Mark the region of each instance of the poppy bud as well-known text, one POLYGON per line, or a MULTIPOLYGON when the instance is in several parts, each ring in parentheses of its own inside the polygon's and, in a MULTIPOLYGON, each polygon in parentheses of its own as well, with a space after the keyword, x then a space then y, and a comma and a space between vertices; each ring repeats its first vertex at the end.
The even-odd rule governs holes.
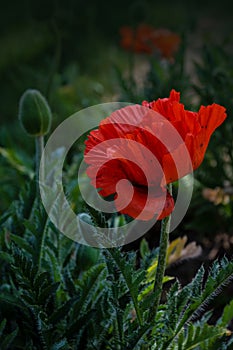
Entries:
POLYGON ((29 89, 25 91, 20 100, 19 107, 19 119, 22 126, 25 131, 31 136, 42 136, 48 133, 50 129, 51 125, 52 115, 50 108, 44 96, 37 90, 29 89))
POLYGON ((92 246, 79 245, 77 254, 76 261, 77 267, 81 270, 86 271, 97 263, 100 253, 99 249, 91 247, 92 246))

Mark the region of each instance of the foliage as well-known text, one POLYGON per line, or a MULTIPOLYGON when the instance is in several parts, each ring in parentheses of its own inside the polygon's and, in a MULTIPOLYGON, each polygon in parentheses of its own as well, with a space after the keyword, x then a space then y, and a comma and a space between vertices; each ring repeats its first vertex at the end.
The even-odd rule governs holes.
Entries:
MULTIPOLYGON (((92 259, 95 248, 87 247, 84 255, 83 247, 65 237, 52 225, 40 203, 34 199, 34 184, 32 183, 12 206, 9 216, 5 214, 1 219, 1 246, 0 257, 1 261, 0 316, 2 335, 0 339, 2 349, 126 349, 210 349, 216 340, 221 339, 221 349, 227 349, 231 341, 230 332, 226 331, 233 314, 233 302, 226 306, 222 316, 214 327, 206 323, 210 317, 211 311, 205 312, 209 304, 233 278, 233 263, 225 258, 214 263, 209 273, 208 280, 204 279, 205 271, 202 267, 192 282, 182 289, 178 282, 173 282, 165 301, 161 304, 156 319, 153 314, 154 292, 144 293, 152 281, 145 273, 145 268, 154 265, 155 253, 144 247, 144 257, 138 268, 135 253, 123 253, 119 248, 99 250, 93 261, 92 259)), ((183 243, 179 240, 170 249, 170 254, 178 249, 183 243)), ((92 213, 94 222, 99 220, 98 213, 92 213)))

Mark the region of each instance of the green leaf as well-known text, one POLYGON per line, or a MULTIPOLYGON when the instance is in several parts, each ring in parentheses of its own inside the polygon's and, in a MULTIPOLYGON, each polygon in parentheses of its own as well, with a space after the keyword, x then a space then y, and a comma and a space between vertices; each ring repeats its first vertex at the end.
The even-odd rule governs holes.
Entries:
POLYGON ((133 261, 131 260, 127 261, 126 256, 122 253, 121 253, 119 249, 108 249, 109 256, 111 256, 122 275, 132 298, 133 303, 136 313, 139 324, 142 325, 142 313, 138 301, 139 287, 145 276, 145 275, 144 271, 140 270, 132 272, 133 261))
POLYGON ((71 300, 66 301, 61 307, 56 309, 53 314, 49 317, 49 322, 53 324, 54 325, 63 320, 67 317, 74 303, 74 300, 73 300, 69 299, 71 300))
POLYGON ((224 309, 223 314, 219 321, 218 322, 219 325, 227 327, 228 325, 233 318, 233 300, 229 303, 231 304, 226 305, 224 309))
POLYGON ((68 346, 67 340, 65 339, 63 339, 58 342, 54 343, 50 349, 51 350, 59 350, 66 349, 70 348, 68 346))
POLYGON ((185 331, 185 338, 184 335, 184 331, 182 331, 179 335, 178 340, 175 339, 170 345, 168 348, 170 350, 188 350, 197 349, 204 344, 209 343, 207 344, 212 344, 216 339, 221 337, 226 334, 226 329, 222 327, 210 326, 207 324, 201 325, 197 325, 189 324, 186 330, 185 331))
POLYGON ((53 295, 54 295, 60 284, 61 283, 57 282, 50 285, 41 291, 41 292, 38 297, 38 302, 39 304, 43 304, 48 303, 48 302, 53 295))
POLYGON ((53 274, 53 278, 55 282, 61 282, 62 280, 61 267, 57 258, 54 253, 54 252, 50 251, 52 250, 46 247, 46 253, 49 258, 49 260, 51 264, 51 270, 53 274))
POLYGON ((81 331, 86 328, 91 321, 94 314, 94 310, 89 310, 89 311, 72 323, 65 332, 65 336, 68 338, 73 337, 73 336, 78 334, 81 331))
POLYGON ((0 338, 5 328, 7 320, 6 322, 6 319, 4 319, 0 324, 0 338))
MULTIPOLYGON (((173 343, 173 340, 180 336, 181 332, 183 332, 186 325, 200 317, 205 311, 210 302, 217 296, 227 284, 229 284, 233 277, 233 262, 230 262, 225 258, 220 261, 215 261, 210 271, 205 284, 203 282, 204 272, 205 272, 203 267, 201 267, 192 282, 179 291, 176 296, 173 297, 171 301, 172 303, 167 310, 167 322, 171 325, 170 319, 174 319, 173 314, 178 315, 178 319, 175 323, 175 330, 173 326, 172 329, 173 329, 164 345, 163 349, 169 346, 169 344, 173 343), (176 302, 178 306, 175 306, 176 302)), ((222 334, 226 331, 224 327, 219 327, 218 330, 222 334)), ((211 329, 207 329, 207 331, 211 334, 211 329)), ((168 298, 172 298, 171 294, 168 298)), ((190 327, 190 332, 192 331, 190 327)))
POLYGON ((9 211, 7 212, 2 215, 1 214, 0 221, 0 226, 13 214, 9 211))
POLYGON ((10 239, 14 241, 19 247, 25 250, 31 255, 35 254, 34 253, 34 250, 30 244, 26 241, 27 240, 21 237, 11 233, 10 235, 10 239))
POLYGON ((74 316, 86 311, 86 307, 90 300, 92 293, 96 287, 96 284, 99 277, 101 273, 104 269, 105 268, 105 264, 99 264, 95 266, 94 266, 87 271, 83 274, 82 279, 77 281, 77 284, 79 288, 79 292, 80 294, 79 298, 75 304, 73 310, 74 316))
POLYGON ((2 251, 0 251, 0 260, 2 260, 8 263, 12 263, 13 262, 13 258, 12 257, 9 253, 2 251))
POLYGON ((33 284, 34 289, 37 290, 43 286, 44 284, 48 284, 50 279, 50 275, 48 271, 44 271, 44 272, 37 274, 34 279, 33 284))
POLYGON ((143 259, 144 259, 146 255, 150 253, 149 245, 147 241, 143 238, 140 243, 140 254, 142 258, 143 259))
POLYGON ((8 334, 4 337, 4 339, 5 340, 1 341, 0 347, 1 345, 1 350, 7 350, 12 349, 11 346, 14 340, 18 333, 18 328, 16 328, 12 333, 8 334))
POLYGON ((15 169, 22 173, 26 175, 31 179, 33 178, 34 174, 34 172, 22 162, 17 153, 12 149, 8 149, 0 147, 0 153, 15 169))
MULTIPOLYGON (((35 222, 31 222, 30 220, 24 220, 23 223, 26 229, 28 229, 28 231, 30 231, 33 235, 33 236, 37 237, 38 235, 38 230, 36 226, 35 222)), ((35 214, 36 216, 36 213, 35 214)))
POLYGON ((2 303, 6 304, 5 303, 9 304, 13 307, 15 308, 16 307, 22 307, 24 308, 18 297, 14 295, 3 293, 5 294, 0 294, 0 304, 2 303))

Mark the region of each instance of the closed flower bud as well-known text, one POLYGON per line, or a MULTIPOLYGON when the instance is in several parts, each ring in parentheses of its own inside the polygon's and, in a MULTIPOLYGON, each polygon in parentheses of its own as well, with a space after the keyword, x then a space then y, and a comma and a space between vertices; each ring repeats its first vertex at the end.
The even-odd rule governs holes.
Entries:
POLYGON ((90 246, 83 245, 79 245, 77 253, 76 260, 77 267, 81 270, 85 271, 91 268, 92 266, 96 265, 100 254, 100 250, 96 248, 94 248, 90 246))
POLYGON ((48 133, 50 129, 51 125, 52 115, 50 108, 46 100, 38 90, 29 89, 25 91, 20 100, 19 107, 19 119, 22 126, 25 131, 31 136, 42 136, 48 133))

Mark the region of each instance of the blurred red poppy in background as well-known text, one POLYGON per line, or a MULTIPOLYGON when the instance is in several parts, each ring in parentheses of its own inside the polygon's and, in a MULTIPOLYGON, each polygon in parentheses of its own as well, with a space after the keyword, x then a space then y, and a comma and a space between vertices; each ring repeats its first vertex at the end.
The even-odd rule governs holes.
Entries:
POLYGON ((123 48, 127 50, 139 53, 144 53, 151 54, 157 51, 159 52, 161 56, 168 59, 172 58, 177 51, 179 47, 180 41, 180 37, 178 34, 174 33, 167 29, 157 29, 148 25, 142 24, 135 29, 126 25, 120 29, 121 40, 120 43, 123 48))
POLYGON ((136 105, 125 107, 114 112, 100 123, 99 128, 90 133, 85 143, 85 161, 88 165, 87 172, 93 186, 98 189, 100 194, 105 198, 113 194, 117 210, 122 213, 141 220, 149 220, 154 218, 161 219, 169 215, 175 206, 172 196, 167 192, 166 185, 175 181, 198 168, 202 161, 211 136, 214 131, 226 118, 225 108, 217 104, 213 104, 206 107, 201 106, 198 112, 185 111, 184 105, 180 103, 180 93, 172 90, 169 97, 150 102, 143 101, 142 106, 136 105), (130 184, 133 188, 133 195, 129 203, 127 202, 130 191, 130 184), (121 179, 129 180, 121 183, 120 191, 117 185, 121 179), (179 137, 174 138, 174 131, 179 137))

